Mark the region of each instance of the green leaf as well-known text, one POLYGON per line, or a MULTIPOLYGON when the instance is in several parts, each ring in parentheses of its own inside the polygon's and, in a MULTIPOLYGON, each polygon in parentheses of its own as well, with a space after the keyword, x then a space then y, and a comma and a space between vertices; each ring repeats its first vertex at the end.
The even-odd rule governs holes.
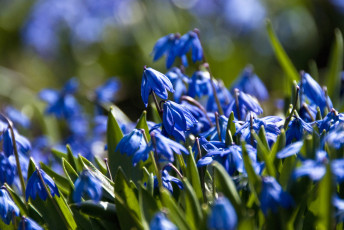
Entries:
POLYGON ((33 173, 36 169, 36 165, 32 157, 30 157, 29 165, 28 167, 27 178, 30 178, 33 173))
POLYGON ((270 152, 270 157, 272 162, 273 161, 275 167, 279 172, 279 170, 281 166, 281 160, 276 157, 277 153, 283 149, 285 148, 286 144, 286 138, 284 129, 282 129, 280 135, 279 134, 275 143, 274 143, 270 152))
POLYGON ((138 167, 133 167, 131 160, 127 155, 122 155, 119 151, 115 151, 118 144, 123 137, 123 134, 117 122, 115 116, 114 111, 111 107, 108 115, 107 132, 107 139, 108 153, 109 165, 113 179, 115 177, 115 173, 117 172, 119 167, 122 167, 126 175, 131 179, 136 182, 142 177, 141 173, 138 167))
POLYGON ((73 168, 68 162, 67 160, 63 158, 62 161, 63 170, 64 170, 66 177, 70 184, 72 188, 73 190, 74 188, 74 183, 78 177, 78 174, 77 173, 73 168))
POLYGON ((95 162, 98 167, 98 168, 103 174, 107 176, 108 174, 106 165, 103 159, 102 160, 99 156, 95 156, 94 158, 95 162))
POLYGON ((107 202, 101 201, 97 203, 93 202, 95 201, 86 201, 76 204, 71 204, 71 208, 74 208, 89 216, 94 218, 105 219, 112 222, 118 222, 117 215, 116 207, 114 204, 107 202))
POLYGON ((70 182, 64 177, 60 175, 54 171, 49 167, 44 164, 43 162, 40 162, 41 167, 49 176, 53 178, 60 191, 64 193, 65 194, 69 195, 70 191, 73 188, 70 186, 70 182))
POLYGON ((116 197, 119 196, 127 207, 138 219, 141 219, 141 213, 138 207, 140 207, 139 204, 136 194, 132 186, 131 186, 129 181, 127 180, 125 175, 121 167, 117 169, 117 171, 115 179, 115 184, 114 188, 115 188, 116 197))
POLYGON ((77 229, 84 230, 93 230, 92 222, 90 220, 87 215, 84 214, 80 212, 78 208, 72 204, 70 207, 72 211, 74 218, 75 221, 78 227, 77 228, 77 229))
MULTIPOLYGON (((257 156, 262 159, 265 163, 265 167, 264 171, 265 171, 265 169, 269 176, 275 177, 276 173, 276 171, 273 162, 270 157, 269 150, 267 149, 265 144, 261 140, 256 133, 252 130, 251 133, 257 142, 257 156)), ((265 137, 264 138, 265 140, 265 137)))
POLYGON ((334 186, 335 186, 330 164, 327 164, 326 169, 326 173, 324 177, 320 182, 319 187, 319 192, 318 196, 319 200, 318 215, 318 223, 317 229, 333 229, 335 221, 333 217, 334 217, 333 212, 332 198, 334 194, 335 189, 334 186))
POLYGON ((214 168, 216 189, 221 192, 228 198, 235 209, 237 214, 240 216, 242 215, 242 204, 241 199, 238 193, 235 185, 232 179, 229 175, 226 170, 220 163, 216 162, 215 161, 212 165, 214 168))
POLYGON ((187 156, 187 160, 186 175, 195 191, 197 198, 201 204, 202 203, 204 202, 202 190, 201 183, 197 166, 195 161, 193 151, 192 153, 192 149, 189 145, 189 155, 187 156))
POLYGON ((260 193, 262 184, 261 178, 255 173, 251 160, 246 149, 246 144, 243 140, 242 143, 242 151, 244 166, 246 170, 248 176, 249 186, 252 193, 255 194, 257 200, 258 202, 258 194, 260 193))
POLYGON ((142 215, 142 222, 143 222, 146 229, 149 229, 148 225, 154 216, 159 210, 159 207, 156 201, 152 195, 142 186, 140 186, 139 189, 139 200, 140 208, 142 215))
POLYGON ((191 229, 185 218, 186 217, 184 212, 176 203, 168 190, 164 188, 163 187, 160 191, 160 193, 161 201, 163 205, 167 210, 167 215, 170 220, 177 226, 179 230, 187 230, 191 229))
MULTIPOLYGON (((121 229, 125 230, 138 229, 144 229, 140 220, 131 209, 128 208, 128 207, 122 199, 118 196, 116 196, 115 200, 116 210, 117 208, 117 213, 121 229)), ((139 207, 138 205, 137 208, 139 207)))
POLYGON ((113 198, 115 197, 113 186, 114 183, 97 169, 92 163, 85 158, 80 155, 79 154, 79 159, 83 165, 83 168, 88 169, 91 174, 99 180, 100 180, 105 191, 113 198))
POLYGON ((340 74, 342 70, 343 66, 343 39, 341 31, 339 29, 335 29, 334 33, 335 35, 335 40, 332 49, 329 62, 329 64, 328 62, 329 68, 328 72, 326 76, 326 80, 328 92, 329 95, 334 102, 335 106, 337 103, 339 98, 339 94, 341 82, 341 79, 340 74))
POLYGON ((146 136, 148 140, 149 141, 150 141, 150 137, 151 138, 149 134, 149 128, 147 124, 147 120, 146 115, 147 117, 147 112, 144 110, 142 113, 142 114, 137 123, 136 128, 137 129, 144 129, 146 136))
POLYGON ((278 180, 284 190, 287 188, 288 183, 291 178, 291 176, 295 166, 296 156, 291 156, 285 159, 284 160, 280 176, 279 176, 278 180))
POLYGON ((68 161, 75 171, 78 171, 76 161, 72 152, 70 145, 67 144, 66 146, 67 150, 67 159, 68 161))
POLYGON ((185 200, 185 213, 186 219, 191 227, 194 229, 198 229, 201 227, 199 223, 202 223, 203 217, 202 211, 195 192, 191 185, 186 178, 183 178, 183 182, 184 186, 183 193, 185 200))
POLYGON ((229 116, 227 125, 226 136, 225 142, 227 146, 231 145, 230 141, 233 141, 233 137, 236 131, 235 123, 233 122, 235 118, 234 119, 234 115, 233 111, 232 111, 229 116), (231 140, 230 135, 232 136, 232 140, 231 140))
POLYGON ((276 57, 280 64, 282 68, 291 82, 295 81, 299 82, 299 76, 298 72, 287 55, 285 51, 279 41, 272 27, 271 21, 267 19, 266 24, 266 26, 270 42, 274 50, 276 57))
POLYGON ((55 196, 54 199, 59 207, 60 209, 71 229, 76 229, 77 226, 76 225, 75 221, 73 217, 73 214, 65 199, 61 193, 60 197, 55 196))
POLYGON ((156 103, 152 103, 150 104, 151 110, 151 114, 153 118, 153 121, 156 123, 161 123, 161 119, 159 113, 155 104, 156 103))

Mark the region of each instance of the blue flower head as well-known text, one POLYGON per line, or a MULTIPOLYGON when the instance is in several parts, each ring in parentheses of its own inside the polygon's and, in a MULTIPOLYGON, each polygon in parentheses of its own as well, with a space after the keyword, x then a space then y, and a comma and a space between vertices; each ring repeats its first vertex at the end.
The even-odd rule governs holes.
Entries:
POLYGON ((104 83, 104 84, 98 87, 95 91, 95 99, 98 103, 102 104, 103 103, 111 103, 114 99, 114 97, 117 92, 120 88, 120 82, 118 78, 113 77, 109 79, 104 83))
MULTIPOLYGON (((13 154, 14 149, 11 132, 9 128, 7 128, 3 133, 1 137, 3 141, 3 150, 7 157, 13 154)), ((23 153, 27 153, 31 148, 31 145, 27 138, 26 138, 18 133, 15 129, 14 131, 14 134, 18 150, 19 151, 23 153)))
POLYGON ((10 159, 6 157, 3 153, 0 152, 0 183, 2 184, 6 183, 10 185, 12 185, 13 182, 17 171, 15 162, 10 161, 10 159))
POLYGON ((12 199, 6 190, 5 187, 1 187, 0 190, 0 217, 3 222, 8 225, 10 224, 10 223, 14 218, 14 216, 12 215, 19 216, 19 209, 13 201, 12 199))
POLYGON ((321 120, 316 121, 316 123, 318 127, 320 134, 324 129, 327 133, 327 131, 332 130, 339 126, 339 125, 344 123, 344 115, 343 113, 339 113, 334 109, 333 109, 321 120))
POLYGON ((30 121, 28 117, 24 114, 13 107, 11 106, 7 106, 5 110, 6 115, 7 114, 11 121, 12 121, 16 124, 18 124, 25 128, 29 128, 30 124, 30 121))
POLYGON ((22 217, 22 218, 19 224, 18 229, 19 230, 43 230, 43 228, 36 223, 36 222, 31 219, 27 217, 22 217))
POLYGON ((170 80, 163 74, 151 68, 147 68, 145 67, 142 78, 141 89, 141 96, 144 103, 147 108, 148 104, 148 98, 150 94, 151 94, 153 90, 159 97, 166 100, 168 97, 168 92, 166 91, 174 92, 173 86, 170 80))
POLYGON ((272 177, 263 177, 262 180, 263 180, 263 184, 261 193, 259 197, 259 199, 261 203, 261 208, 264 214, 267 215, 269 210, 273 212, 273 213, 277 212, 279 207, 286 208, 293 206, 294 202, 292 197, 288 193, 283 191, 282 188, 278 182, 272 177))
POLYGON ((200 40, 199 39, 197 33, 197 31, 189 31, 189 32, 185 34, 180 38, 176 48, 177 50, 178 56, 180 56, 180 57, 187 54, 187 53, 191 48, 192 52, 192 61, 194 62, 198 61, 202 61, 203 57, 203 51, 200 40))
POLYGON ((75 182, 75 189, 73 193, 73 198, 74 202, 79 203, 81 202, 81 197, 86 197, 94 201, 99 202, 101 198, 102 194, 102 186, 100 181, 92 175, 86 170, 84 170, 75 182))
MULTIPOLYGON (((162 183, 163 187, 167 189, 172 193, 173 193, 173 187, 171 182, 175 183, 180 189, 182 189, 184 188, 183 184, 180 180, 175 177, 169 175, 168 171, 166 169, 162 171, 162 183)), ((154 187, 157 188, 158 186, 158 181, 156 177, 155 178, 154 183, 154 187)))
POLYGON ((39 94, 40 99, 48 103, 48 107, 46 109, 46 113, 55 115, 57 118, 62 119, 62 118, 67 119, 80 113, 80 106, 73 95, 76 91, 78 87, 77 79, 73 78, 68 81, 60 92, 52 89, 46 89, 42 90, 39 94))
POLYGON ((200 98, 203 96, 209 96, 213 93, 210 79, 211 80, 209 72, 203 71, 197 71, 192 75, 188 90, 188 95, 191 97, 195 98, 196 96, 200 98))
POLYGON ((210 214, 208 218, 207 224, 209 229, 213 229, 220 230, 224 229, 229 230, 235 230, 238 222, 238 218, 236 213, 235 210, 230 202, 226 197, 221 196, 215 201, 210 214))
POLYGON ((185 141, 185 136, 184 132, 192 128, 197 121, 193 116, 190 111, 181 105, 176 103, 172 101, 166 101, 163 106, 163 126, 167 133, 168 134, 174 137, 178 140, 182 140, 185 141))
POLYGON ((186 94, 187 90, 187 89, 186 85, 189 83, 189 79, 179 68, 175 67, 166 73, 166 75, 170 80, 172 84, 175 91, 174 94, 174 101, 179 102, 180 102, 180 99, 183 94, 186 94))
POLYGON ((137 129, 134 129, 132 132, 124 136, 118 144, 116 148, 116 152, 118 149, 122 154, 124 153, 130 156, 134 155, 137 151, 140 151, 144 149, 147 145, 147 144, 144 138, 142 131, 137 129))
POLYGON ((328 106, 331 108, 333 107, 330 98, 326 96, 324 91, 321 87, 308 73, 304 73, 302 76, 302 84, 301 88, 302 94, 305 98, 310 100, 311 104, 313 104, 317 105, 320 109, 322 114, 324 113, 324 109, 328 106))
POLYGON ((307 123, 304 121, 299 117, 296 117, 289 123, 288 128, 286 134, 286 142, 287 146, 289 144, 294 140, 298 141, 302 139, 304 132, 311 133, 313 130, 312 126, 307 123))
POLYGON ((48 175, 41 169, 36 168, 36 169, 28 180, 26 188, 26 200, 27 202, 30 196, 33 200, 35 200, 38 193, 39 198, 45 201, 47 199, 48 195, 46 189, 44 185, 45 184, 48 188, 52 197, 56 195, 60 198, 60 195, 57 187, 52 178, 48 175), (41 181, 40 174, 42 178, 42 180, 41 181), (39 174, 38 172, 39 169, 39 174))
MULTIPOLYGON (((218 98, 222 108, 226 108, 233 99, 230 93, 226 87, 224 85, 222 81, 219 81, 213 80, 218 98)), ((208 112, 213 112, 218 111, 217 104, 213 93, 212 92, 209 96, 207 103, 206 108, 208 112)))
POLYGON ((233 90, 236 88, 242 91, 255 97, 259 100, 263 101, 268 99, 269 95, 267 90, 264 84, 259 78, 253 71, 253 67, 249 66, 242 71, 241 75, 238 80, 234 83, 233 84, 231 88, 233 90))
POLYGON ((152 230, 176 230, 178 229, 172 222, 168 220, 164 214, 160 212, 159 212, 157 213, 156 213, 150 222, 149 228, 152 230))

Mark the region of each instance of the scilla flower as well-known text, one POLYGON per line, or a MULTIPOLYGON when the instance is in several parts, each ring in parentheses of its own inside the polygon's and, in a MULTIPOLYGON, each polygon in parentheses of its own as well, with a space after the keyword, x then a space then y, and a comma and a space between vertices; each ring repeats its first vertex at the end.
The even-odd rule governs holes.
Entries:
POLYGON ((43 228, 36 223, 36 222, 31 219, 27 217, 22 217, 22 218, 19 224, 18 229, 19 230, 43 230, 43 228))
POLYGON ((238 218, 236 213, 232 205, 226 197, 221 196, 215 201, 210 214, 208 218, 208 228, 214 230, 221 230, 225 229, 228 230, 232 230, 236 229, 238 218))
POLYGON ((124 153, 130 156, 134 155, 137 151, 141 150, 147 146, 146 142, 143 135, 142 131, 137 129, 134 129, 132 132, 124 136, 118 144, 116 148, 116 152, 118 149, 122 154, 124 153))
POLYGON ((193 116, 190 111, 181 105, 176 103, 172 101, 167 101, 164 103, 163 110, 163 126, 166 131, 169 135, 174 136, 177 140, 181 140, 185 141, 185 136, 184 132, 188 130, 192 127, 194 126, 197 121, 193 116))
POLYGON ((183 35, 179 40, 178 44, 177 45, 177 52, 180 57, 184 55, 191 49, 192 51, 192 61, 194 62, 198 61, 202 61, 203 57, 203 51, 200 40, 199 39, 197 33, 197 31, 189 31, 188 33, 183 35))
POLYGON ((74 202, 79 203, 81 202, 81 197, 86 197, 97 202, 100 201, 102 194, 102 186, 100 181, 93 176, 86 170, 84 170, 76 181, 75 184, 75 189, 73 193, 73 198, 74 202))
POLYGON ((4 187, 1 187, 0 190, 0 217, 3 222, 8 225, 10 224, 10 223, 14 218, 14 216, 12 215, 19 216, 19 209, 13 201, 8 193, 4 187))
POLYGON ((27 202, 30 196, 33 200, 35 200, 38 193, 39 198, 45 201, 47 199, 48 195, 45 186, 49 188, 51 196, 58 195, 56 196, 60 197, 60 195, 57 187, 52 178, 48 175, 41 169, 36 168, 36 169, 28 180, 26 188, 26 200, 27 202))
POLYGON ((144 103, 147 108, 148 104, 148 98, 150 94, 151 94, 153 90, 159 97, 163 99, 167 99, 168 98, 168 94, 167 90, 173 93, 174 91, 171 81, 163 74, 151 68, 148 68, 144 67, 144 70, 142 78, 141 89, 141 96, 144 103))
POLYGON ((150 223, 150 226, 149 226, 151 230, 177 230, 177 227, 171 222, 167 219, 163 213, 159 212, 155 214, 150 223))
POLYGON ((15 162, 13 162, 8 158, 1 152, 0 153, 0 183, 3 184, 6 182, 7 184, 12 185, 14 178, 16 174, 16 170, 17 170, 15 162))

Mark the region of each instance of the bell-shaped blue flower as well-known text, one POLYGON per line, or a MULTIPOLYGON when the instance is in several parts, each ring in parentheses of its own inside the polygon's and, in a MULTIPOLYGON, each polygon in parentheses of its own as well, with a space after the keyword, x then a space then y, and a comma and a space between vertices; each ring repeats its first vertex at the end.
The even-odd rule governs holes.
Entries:
POLYGON ((141 150, 147 146, 147 144, 144 138, 142 131, 137 129, 134 129, 132 132, 124 136, 118 144, 116 148, 116 152, 118 149, 122 154, 124 153, 130 156, 134 155, 136 152, 141 150))
POLYGON ((18 229, 19 230, 43 230, 43 228, 36 223, 36 222, 31 219, 27 217, 22 217, 22 218, 19 224, 18 229))
POLYGON ((264 214, 267 215, 269 210, 273 212, 273 213, 277 212, 279 207, 286 208, 292 207, 294 204, 293 198, 287 192, 283 191, 281 185, 277 182, 275 178, 271 177, 263 177, 262 180, 263 184, 262 185, 262 190, 259 199, 261 203, 261 208, 264 214))
POLYGON ((289 123, 288 128, 286 134, 286 143, 287 145, 291 143, 293 140, 298 141, 302 139, 304 132, 311 133, 313 130, 312 126, 307 123, 297 116, 289 123))
POLYGON ((120 82, 117 78, 113 77, 109 79, 104 83, 104 84, 98 87, 95 91, 95 98, 96 102, 101 103, 99 104, 106 103, 111 103, 114 99, 115 94, 117 93, 121 86, 120 82))
POLYGON ((334 109, 333 109, 321 120, 316 121, 316 123, 318 127, 320 134, 324 129, 327 133, 327 131, 332 130, 339 126, 339 125, 344 124, 344 115, 343 113, 339 113, 334 109))
POLYGON ((269 95, 267 90, 264 84, 259 78, 253 71, 253 69, 250 65, 243 70, 239 79, 234 82, 231 88, 233 90, 236 88, 247 94, 249 94, 255 97, 259 100, 263 101, 268 99, 269 95))
MULTIPOLYGON (((233 99, 230 93, 226 87, 224 85, 222 81, 219 81, 213 80, 217 95, 217 97, 219 100, 220 104, 223 109, 225 109, 233 99)), ((218 108, 213 91, 211 92, 213 93, 209 94, 208 100, 206 106, 207 111, 210 112, 214 112, 218 111, 218 108)))
POLYGON ((85 170, 81 172, 81 173, 77 180, 75 182, 75 188, 73 194, 73 198, 74 202, 79 203, 80 203, 82 197, 90 199, 96 202, 99 202, 101 198, 102 194, 102 186, 100 181, 92 175, 91 175, 89 171, 85 170))
POLYGON ((182 72, 179 68, 174 67, 169 71, 166 74, 166 75, 170 80, 172 84, 175 91, 173 97, 174 95, 174 101, 179 102, 182 95, 186 94, 187 90, 187 87, 186 87, 189 82, 189 78, 184 74, 182 72))
POLYGON ((169 220, 166 217, 163 213, 159 212, 157 213, 156 213, 150 222, 149 228, 152 230, 177 230, 178 228, 169 220))
POLYGON ((0 183, 2 184, 6 183, 10 185, 12 185, 13 182, 16 174, 16 170, 17 170, 15 162, 10 161, 4 154, 0 152, 0 183))
POLYGON ((190 31, 186 34, 185 34, 180 38, 176 48, 177 50, 178 56, 180 56, 180 57, 187 54, 187 53, 191 48, 192 52, 192 61, 194 62, 198 61, 202 61, 203 57, 203 50, 201 44, 201 43, 196 32, 194 31, 190 31))
POLYGON ((211 80, 209 72, 205 71, 197 71, 192 75, 188 90, 188 95, 191 97, 195 98, 196 96, 200 98, 203 96, 209 96, 213 93, 210 79, 211 80))
POLYGON ((232 230, 236 229, 238 221, 238 218, 234 208, 233 207, 229 200, 225 197, 220 196, 216 201, 215 201, 210 214, 208 218, 207 224, 209 229, 220 230, 226 229, 227 230, 232 230))
POLYGON ((15 216, 19 216, 19 209, 13 201, 8 193, 5 188, 6 187, 1 187, 0 190, 0 217, 3 222, 8 225, 9 225, 12 220, 13 220, 15 216))
POLYGON ((295 142, 291 144, 290 144, 286 147, 277 153, 276 157, 282 159, 290 156, 295 155, 299 153, 303 145, 303 141, 297 141, 299 142, 295 142))
POLYGON ((147 108, 148 102, 148 98, 150 94, 151 94, 153 90, 159 97, 163 99, 167 99, 168 97, 168 92, 166 91, 174 92, 173 86, 170 80, 163 74, 151 68, 147 68, 145 67, 142 78, 141 89, 141 96, 144 103, 147 108))
POLYGON ((11 121, 12 121, 16 124, 18 124, 25 128, 29 128, 30 124, 30 121, 28 117, 24 114, 13 107, 11 106, 7 106, 5 110, 6 115, 7 114, 11 121))
POLYGON ((48 195, 45 186, 46 185, 50 191, 50 193, 52 197, 56 195, 56 196, 60 197, 60 195, 57 187, 52 178, 48 175, 41 169, 36 168, 36 169, 28 180, 26 188, 26 200, 27 202, 30 196, 34 201, 36 198, 38 193, 39 198, 45 201, 47 199, 48 195), (41 176, 43 178, 40 178, 40 174, 41 176), (37 170, 39 170, 39 174, 38 172, 37 170))
MULTIPOLYGON (((7 128, 3 133, 1 137, 3 141, 3 150, 7 157, 13 154, 14 149, 11 132, 9 128, 7 128)), ((27 153, 31 148, 31 145, 28 139, 21 135, 15 130, 14 131, 14 135, 15 137, 18 150, 19 151, 23 153, 27 153)))
MULTIPOLYGON (((167 189, 172 193, 173 193, 173 187, 171 182, 175 183, 180 189, 182 189, 184 188, 183 184, 180 180, 175 177, 169 175, 168 171, 166 169, 162 171, 162 183, 163 187, 167 189)), ((154 183, 154 187, 157 188, 158 186, 158 181, 156 177, 155 178, 154 183)))
POLYGON ((176 103, 172 101, 166 101, 163 106, 163 126, 167 133, 168 134, 175 137, 177 140, 181 140, 185 141, 185 136, 184 132, 190 129, 197 121, 193 116, 190 111, 181 105, 176 103))

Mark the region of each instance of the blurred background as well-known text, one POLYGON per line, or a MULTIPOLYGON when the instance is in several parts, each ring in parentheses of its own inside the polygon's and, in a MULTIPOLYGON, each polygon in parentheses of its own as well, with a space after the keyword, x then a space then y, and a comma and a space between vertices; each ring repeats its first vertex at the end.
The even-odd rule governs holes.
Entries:
MULTIPOLYGON (((228 88, 246 65, 252 64, 257 75, 263 80, 273 98, 283 98, 284 88, 284 74, 276 60, 269 42, 265 27, 266 17, 271 20, 278 37, 297 69, 309 70, 317 66, 320 74, 326 70, 327 62, 334 36, 334 28, 344 31, 344 1, 339 0, 159 0, 0 0, 0 99, 2 108, 10 103, 30 117, 34 113, 34 109, 45 105, 37 98, 37 93, 44 88, 60 88, 70 77, 77 77, 80 82, 80 95, 88 95, 94 88, 113 76, 120 77, 123 86, 116 97, 116 103, 132 120, 136 120, 144 108, 140 95, 141 78, 144 64, 165 73, 165 58, 153 63, 151 53, 155 43, 160 37, 177 32, 183 34, 194 28, 199 28, 207 60, 215 77, 222 79, 228 88)), ((187 72, 190 76, 197 66, 192 63, 187 72)))

